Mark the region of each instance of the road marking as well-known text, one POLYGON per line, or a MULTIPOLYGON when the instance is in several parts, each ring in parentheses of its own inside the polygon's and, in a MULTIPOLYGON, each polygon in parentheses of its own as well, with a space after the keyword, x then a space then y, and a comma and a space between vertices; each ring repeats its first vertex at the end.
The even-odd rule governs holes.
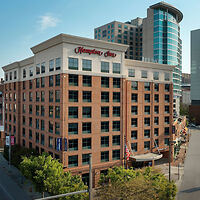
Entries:
POLYGON ((11 200, 15 200, 8 192, 0 183, 0 186, 2 189, 7 195, 11 200))

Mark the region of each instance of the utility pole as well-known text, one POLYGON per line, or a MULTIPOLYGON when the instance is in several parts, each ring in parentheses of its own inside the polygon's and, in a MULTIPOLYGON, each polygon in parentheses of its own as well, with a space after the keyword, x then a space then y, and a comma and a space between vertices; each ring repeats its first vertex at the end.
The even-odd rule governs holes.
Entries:
POLYGON ((89 154, 89 200, 90 200, 94 199, 92 197, 92 154, 89 154))

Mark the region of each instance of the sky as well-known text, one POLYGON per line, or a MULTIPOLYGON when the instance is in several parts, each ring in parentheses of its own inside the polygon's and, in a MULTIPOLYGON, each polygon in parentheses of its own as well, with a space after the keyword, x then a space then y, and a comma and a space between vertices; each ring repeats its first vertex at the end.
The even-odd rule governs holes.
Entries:
MULTIPOLYGON (((147 9, 149 6, 158 2, 157 0, 97 0, 0 0, 0 67, 4 66, 13 62, 21 60, 33 55, 30 48, 41 42, 61 33, 64 33, 84 37, 93 38, 93 32, 94 28, 115 20, 123 22, 128 21, 137 17, 147 17, 147 9)), ((190 31, 196 29, 200 28, 200 0, 168 0, 167 3, 171 4, 180 10, 184 15, 183 20, 181 23, 181 37, 183 45, 182 64, 183 72, 190 73, 190 31)), ((3 70, 0 68, 0 77, 3 77, 3 70)))

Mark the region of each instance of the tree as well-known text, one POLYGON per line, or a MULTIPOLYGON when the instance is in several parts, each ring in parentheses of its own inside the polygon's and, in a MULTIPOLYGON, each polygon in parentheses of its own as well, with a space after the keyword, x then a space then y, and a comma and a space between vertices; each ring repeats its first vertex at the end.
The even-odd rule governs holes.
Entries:
POLYGON ((173 182, 169 182, 166 177, 157 170, 149 167, 141 169, 136 170, 128 169, 127 170, 121 167, 114 167, 113 169, 109 169, 107 175, 102 175, 100 179, 100 187, 97 193, 99 200, 105 200, 110 199, 110 200, 114 199, 119 200, 123 199, 124 200, 128 199, 141 200, 154 200, 158 199, 163 200, 171 200, 175 199, 176 193, 176 186, 173 182))
MULTIPOLYGON (((52 158, 52 157, 45 154, 36 157, 34 156, 29 157, 31 158, 24 157, 23 160, 20 165, 20 168, 25 177, 26 177, 31 180, 34 184, 37 191, 42 192, 47 192, 52 195, 67 193, 75 191, 84 190, 88 188, 86 187, 82 181, 80 176, 72 176, 70 172, 64 172, 63 170, 63 166, 62 164, 58 162, 58 160, 52 158)), ((80 195, 75 195, 68 197, 64 198, 66 199, 75 200, 81 199, 79 200, 86 199, 87 199, 88 195, 89 194, 78 194, 80 195)))

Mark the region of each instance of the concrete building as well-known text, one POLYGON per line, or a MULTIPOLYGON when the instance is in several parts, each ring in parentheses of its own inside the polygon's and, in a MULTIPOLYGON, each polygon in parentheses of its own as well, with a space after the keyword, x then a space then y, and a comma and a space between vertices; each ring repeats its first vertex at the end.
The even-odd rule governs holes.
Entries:
POLYGON ((181 88, 182 59, 182 41, 180 38, 180 28, 179 24, 183 18, 183 14, 179 10, 173 6, 162 1, 149 7, 147 10, 147 18, 137 18, 130 21, 124 23, 122 22, 114 21, 99 27, 95 28, 94 33, 94 38, 100 40, 125 44, 130 45, 125 54, 125 58, 140 60, 151 62, 156 62, 162 64, 167 64, 175 66, 173 73, 173 81, 174 103, 174 112, 179 113, 180 104, 181 88))
POLYGON ((191 94, 190 89, 191 87, 191 83, 190 74, 184 73, 182 73, 182 86, 181 84, 182 92, 181 99, 180 99, 182 104, 189 105, 191 104, 191 97, 190 99, 191 94))
MULTIPOLYGON (((46 152, 61 160, 65 170, 69 170, 74 174, 82 174, 83 180, 87 180, 89 169, 88 162, 90 153, 92 153, 93 161, 93 185, 97 185, 100 174, 110 167, 123 165, 125 142, 133 156, 151 153, 159 158, 158 148, 162 154, 167 154, 169 141, 172 137, 173 109, 173 95, 172 76, 173 66, 161 64, 124 59, 124 54, 129 46, 125 45, 90 39, 63 34, 60 34, 31 48, 34 55, 27 59, 4 66, 5 78, 5 133, 14 135, 16 143, 29 148, 35 148, 39 153, 46 152)), ((139 158, 133 160, 132 165, 136 165, 139 158)))
POLYGON ((190 112, 190 116, 194 119, 195 123, 200 124, 200 90, 199 92, 200 84, 200 64, 199 66, 200 60, 200 29, 195 30, 191 31, 191 101, 190 112))

